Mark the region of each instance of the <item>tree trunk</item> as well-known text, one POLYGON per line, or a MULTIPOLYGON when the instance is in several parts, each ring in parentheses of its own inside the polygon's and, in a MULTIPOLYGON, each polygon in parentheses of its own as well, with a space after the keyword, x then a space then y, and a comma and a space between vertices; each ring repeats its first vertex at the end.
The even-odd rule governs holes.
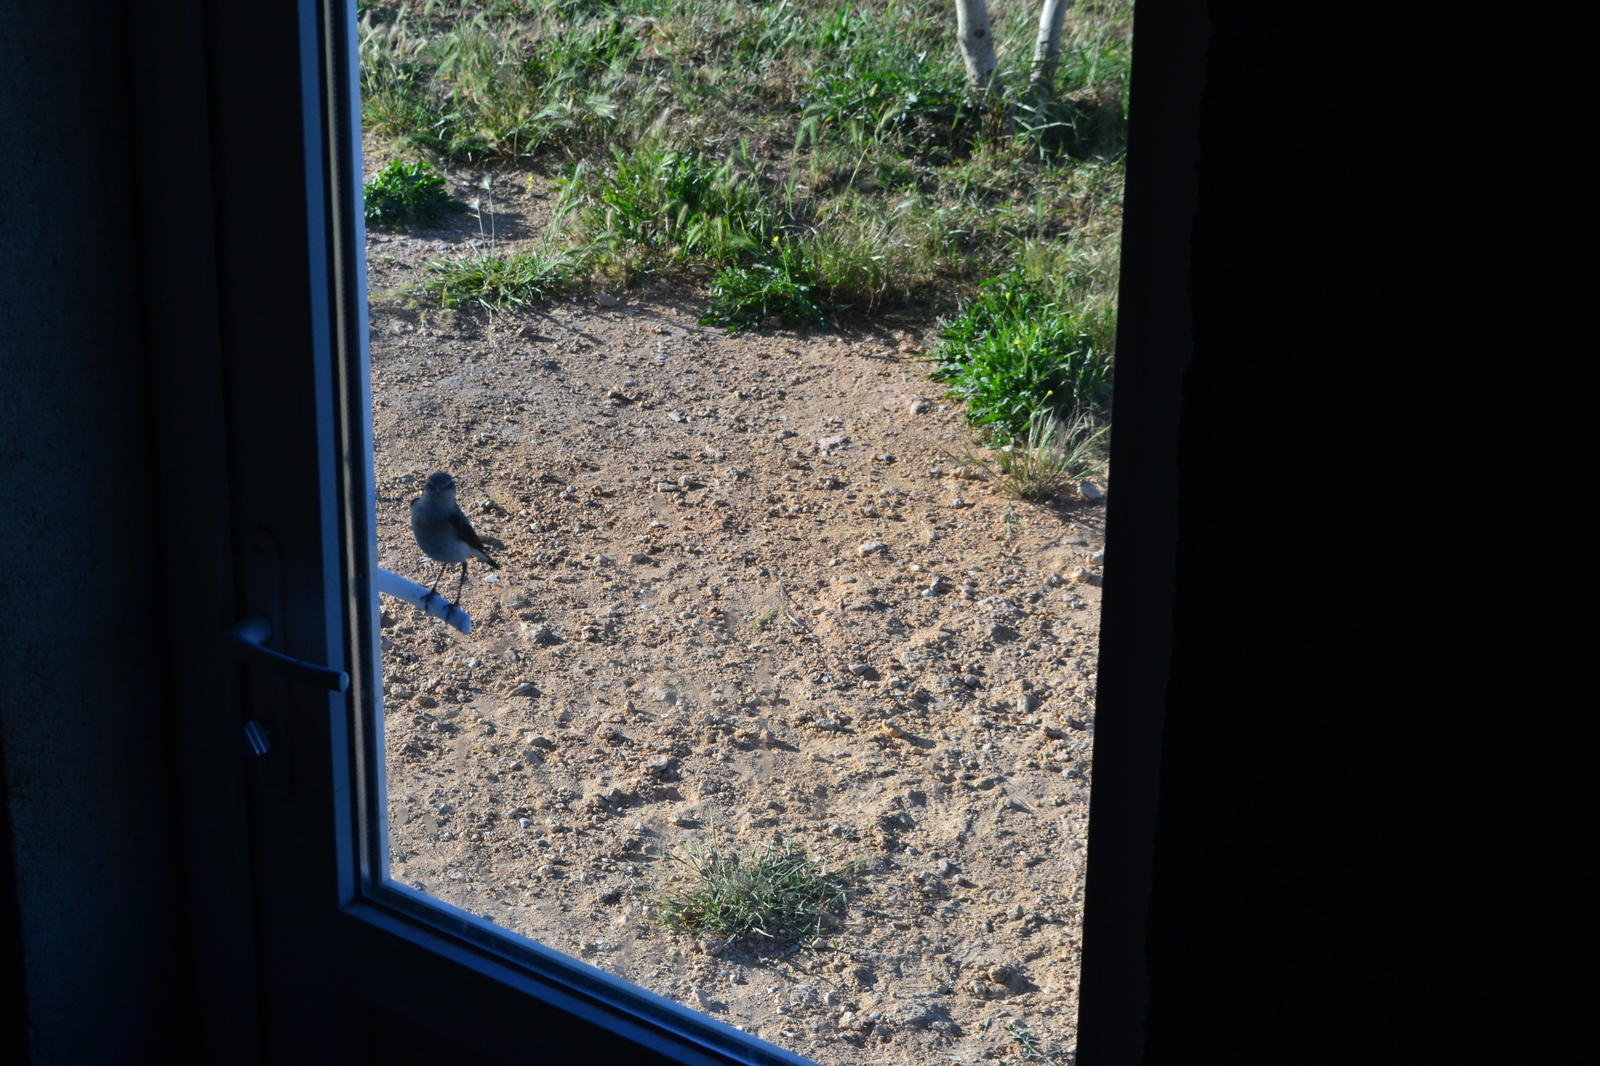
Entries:
POLYGON ((1061 41, 1066 13, 1071 4, 1071 0, 1043 0, 1040 13, 1039 26, 1030 78, 1030 93, 1034 98, 1036 107, 1041 109, 1049 102, 1053 92, 1059 62, 1061 41))
POLYGON ((985 0, 956 0, 957 19, 958 23, 957 38, 970 87, 980 94, 990 89, 995 77, 997 66, 996 52, 985 0))

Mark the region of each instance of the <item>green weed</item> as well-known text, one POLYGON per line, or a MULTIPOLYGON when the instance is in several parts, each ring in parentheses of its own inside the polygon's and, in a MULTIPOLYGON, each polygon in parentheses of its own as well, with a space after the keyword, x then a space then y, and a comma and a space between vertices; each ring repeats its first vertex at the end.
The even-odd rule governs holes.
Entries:
POLYGON ((601 170, 580 164, 565 181, 564 211, 578 205, 581 230, 592 248, 613 255, 639 250, 660 261, 728 263, 760 254, 778 223, 756 180, 738 170, 731 158, 718 164, 698 154, 647 146, 631 153, 616 150, 610 163, 601 170))
POLYGON ((445 191, 445 179, 436 169, 424 162, 407 163, 395 160, 383 168, 373 180, 364 185, 365 218, 368 225, 380 227, 396 227, 412 225, 426 227, 439 226, 450 214, 466 210, 465 205, 451 199, 445 191))
POLYGON ((423 290, 433 295, 443 308, 477 307, 490 312, 504 312, 550 297, 563 289, 573 273, 573 261, 563 254, 538 251, 505 256, 483 253, 455 261, 432 261, 427 267, 435 276, 423 285, 423 290))
POLYGON ((1046 412, 1035 416, 1028 426, 1026 436, 996 449, 990 458, 983 458, 969 451, 962 459, 963 464, 983 470, 1010 495, 1030 501, 1047 497, 1077 494, 1077 483, 1104 468, 1108 450, 1109 427, 1090 415, 1081 413, 1068 422, 1046 412))
POLYGON ((759 326, 769 319, 775 318, 793 325, 821 323, 821 312, 810 296, 815 281, 789 246, 780 246, 776 262, 757 262, 747 267, 726 267, 715 277, 709 308, 700 320, 701 324, 719 326, 731 332, 759 326))
POLYGON ((688 886, 659 897, 662 922, 672 930, 693 934, 713 934, 730 945, 749 942, 776 947, 794 944, 813 949, 843 912, 862 865, 858 862, 834 865, 804 856, 790 840, 780 848, 772 845, 745 855, 727 854, 718 849, 690 847, 670 858, 690 876, 688 886))
POLYGON ((1038 415, 1061 417, 1082 409, 1103 410, 1108 406, 1112 380, 1112 352, 1096 340, 1105 334, 1092 308, 1074 307, 1054 299, 1019 271, 980 285, 980 292, 942 332, 943 341, 935 351, 935 379, 949 384, 949 394, 966 402, 969 422, 1007 440, 1025 432, 1038 415))

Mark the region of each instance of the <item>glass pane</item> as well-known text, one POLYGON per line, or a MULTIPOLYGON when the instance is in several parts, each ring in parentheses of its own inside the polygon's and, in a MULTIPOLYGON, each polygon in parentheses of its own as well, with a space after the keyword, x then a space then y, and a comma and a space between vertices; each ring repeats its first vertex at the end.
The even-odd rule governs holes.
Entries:
MULTIPOLYGON (((938 13, 833 3, 745 8, 631 0, 625 22, 596 5, 527 3, 417 15, 393 4, 364 6, 362 46, 379 565, 470 616, 467 634, 401 599, 383 598, 387 787, 393 879, 823 1063, 973 1061, 1004 1052, 1063 1062, 1073 1045, 1091 754, 1121 178, 1120 145, 1132 5, 1078 5, 1042 127, 1033 89, 986 113, 967 105, 952 30, 938 13)), ((1037 12, 994 11, 1008 85, 1025 86, 1037 12)))

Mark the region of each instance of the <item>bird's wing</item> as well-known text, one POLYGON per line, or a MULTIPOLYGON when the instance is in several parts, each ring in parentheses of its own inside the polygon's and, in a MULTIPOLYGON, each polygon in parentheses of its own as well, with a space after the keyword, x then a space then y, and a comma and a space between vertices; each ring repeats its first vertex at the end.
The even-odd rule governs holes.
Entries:
POLYGON ((457 510, 450 513, 449 520, 462 542, 479 554, 482 559, 494 569, 499 569, 499 564, 489 557, 485 546, 463 513, 457 510))

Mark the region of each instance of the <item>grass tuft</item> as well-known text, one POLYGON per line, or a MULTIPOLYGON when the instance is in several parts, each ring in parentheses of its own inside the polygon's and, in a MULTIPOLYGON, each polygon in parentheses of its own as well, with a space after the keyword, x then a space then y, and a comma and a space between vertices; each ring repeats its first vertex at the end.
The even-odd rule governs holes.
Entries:
POLYGON ((966 402, 969 422, 1007 443, 1028 431, 1039 415, 1062 418, 1081 410, 1106 411, 1112 384, 1112 334, 1093 303, 1072 304, 1019 270, 980 285, 979 292, 942 331, 942 342, 935 351, 935 379, 949 384, 949 394, 966 402))
POLYGON ((365 219, 368 225, 377 227, 438 226, 452 214, 465 210, 465 205, 451 199, 445 190, 445 178, 427 162, 406 163, 396 159, 383 168, 372 181, 364 184, 365 219))
POLYGON ((754 942, 775 947, 795 944, 812 949, 824 939, 825 933, 843 912, 861 865, 859 861, 836 866, 804 856, 789 840, 781 848, 771 845, 746 855, 727 854, 714 847, 707 849, 692 847, 670 857, 691 875, 689 886, 659 898, 662 920, 672 930, 694 934, 712 934, 729 944, 754 942))
POLYGON ((809 296, 815 283, 805 266, 787 245, 775 244, 778 249, 777 262, 758 262, 746 267, 726 267, 717 276, 713 283, 711 300, 707 312, 700 320, 701 324, 723 327, 731 333, 741 329, 758 327, 771 318, 793 325, 821 323, 821 312, 809 296))
POLYGON ((435 296, 443 308, 470 306, 493 312, 506 312, 554 295, 566 288, 573 271, 573 262, 563 254, 538 251, 505 256, 485 253, 454 261, 432 261, 427 267, 435 276, 423 285, 423 290, 435 296))
POLYGON ((1100 423, 1090 415, 1081 414, 1068 422, 1049 414, 1042 413, 1035 416, 1028 428, 1026 438, 997 448, 990 460, 968 452, 962 464, 983 469, 1007 494, 1030 501, 1052 496, 1074 495, 1079 482, 1103 469, 1108 452, 1109 426, 1100 423))

